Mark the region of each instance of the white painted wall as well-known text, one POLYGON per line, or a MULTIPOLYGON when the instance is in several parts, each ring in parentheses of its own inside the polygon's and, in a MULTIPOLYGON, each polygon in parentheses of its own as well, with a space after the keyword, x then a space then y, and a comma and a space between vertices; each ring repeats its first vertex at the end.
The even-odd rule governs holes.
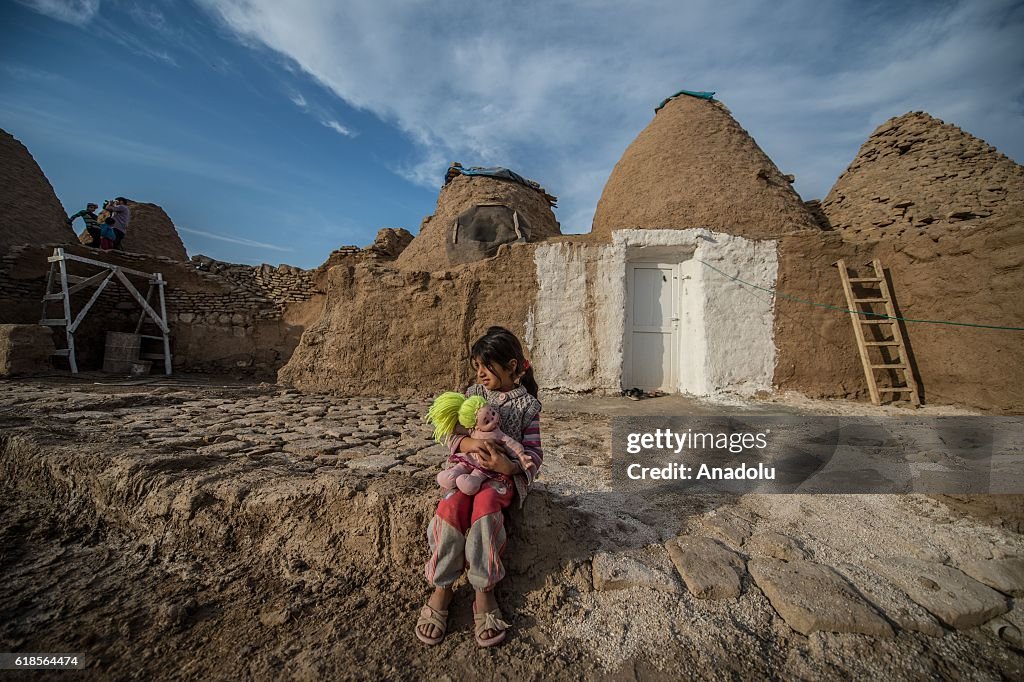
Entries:
POLYGON ((719 272, 699 262, 704 288, 704 318, 705 340, 708 349, 706 363, 707 395, 724 392, 750 396, 761 390, 771 391, 776 357, 774 338, 774 294, 747 287, 729 279, 727 274, 768 289, 774 289, 778 272, 777 243, 773 241, 753 241, 729 235, 711 235, 714 242, 703 239, 694 256, 726 274, 719 272))
POLYGON ((592 356, 591 326, 587 318, 586 301, 587 285, 584 245, 563 242, 543 245, 534 253, 538 276, 538 289, 536 301, 532 311, 533 327, 527 326, 527 344, 531 349, 531 357, 543 387, 553 387, 552 378, 556 383, 558 389, 576 392, 595 390, 592 356))
POLYGON ((703 266, 691 257, 677 266, 677 276, 679 277, 680 305, 679 315, 680 319, 677 344, 680 370, 677 391, 699 396, 708 395, 711 390, 708 375, 707 343, 704 318, 704 303, 705 289, 703 277, 703 266))
POLYGON ((688 297, 681 297, 678 390, 700 396, 728 393, 751 395, 760 390, 771 390, 776 351, 773 339, 773 295, 748 288, 709 268, 704 262, 728 274, 767 288, 774 288, 778 269, 776 242, 752 240, 702 229, 614 231, 612 244, 598 245, 562 242, 538 245, 535 256, 539 289, 525 335, 543 388, 578 392, 591 391, 615 393, 622 389, 626 296, 626 262, 640 258, 677 262, 679 276, 687 278, 688 297))

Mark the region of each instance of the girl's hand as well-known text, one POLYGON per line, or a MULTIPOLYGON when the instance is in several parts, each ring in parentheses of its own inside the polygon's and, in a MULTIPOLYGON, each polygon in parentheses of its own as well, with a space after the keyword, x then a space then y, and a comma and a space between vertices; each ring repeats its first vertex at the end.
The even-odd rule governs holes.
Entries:
POLYGON ((458 452, 465 454, 471 454, 476 455, 489 445, 493 445, 497 447, 500 454, 505 454, 504 446, 501 442, 493 440, 472 438, 473 437, 465 437, 460 442, 458 446, 458 452))
POLYGON ((499 442, 491 440, 476 440, 474 451, 480 466, 505 475, 514 475, 520 472, 520 466, 508 458, 505 453, 505 447, 499 442))

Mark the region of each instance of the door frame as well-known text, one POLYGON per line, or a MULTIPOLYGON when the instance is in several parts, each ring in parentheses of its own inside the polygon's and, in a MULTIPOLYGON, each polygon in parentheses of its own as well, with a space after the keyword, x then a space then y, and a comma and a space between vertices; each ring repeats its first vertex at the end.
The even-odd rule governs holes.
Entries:
POLYGON ((633 387, 632 376, 632 307, 635 290, 634 278, 636 267, 665 269, 669 270, 672 276, 670 291, 671 298, 670 313, 671 326, 669 351, 670 363, 667 381, 660 387, 647 387, 648 389, 663 390, 673 393, 679 392, 679 378, 680 360, 678 356, 680 345, 680 283, 679 262, 668 262, 663 258, 645 259, 641 257, 627 261, 626 266, 624 331, 623 360, 623 369, 620 380, 623 390, 633 387))

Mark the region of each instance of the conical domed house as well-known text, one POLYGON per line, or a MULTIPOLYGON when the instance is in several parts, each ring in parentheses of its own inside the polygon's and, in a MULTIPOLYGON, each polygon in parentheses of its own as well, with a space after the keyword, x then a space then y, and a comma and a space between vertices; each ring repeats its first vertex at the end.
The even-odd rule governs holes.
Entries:
POLYGON ((0 129, 0 255, 10 247, 25 244, 48 243, 78 243, 75 233, 66 223, 67 216, 49 181, 27 148, 8 132, 0 129))
MULTIPOLYGON (((707 396, 795 391, 814 397, 865 398, 868 388, 836 263, 840 259, 857 268, 878 257, 888 271, 896 304, 908 318, 1024 327, 1020 298, 1024 228, 1020 215, 1019 167, 963 133, 916 115, 878 129, 822 205, 835 229, 823 229, 784 176, 720 102, 684 94, 669 99, 624 153, 607 182, 589 235, 560 235, 545 194, 518 182, 455 172, 439 196, 437 211, 396 261, 341 265, 327 270, 330 305, 321 320, 310 327, 279 378, 305 388, 367 392, 447 390, 469 379, 468 345, 491 324, 507 326, 522 338, 543 390, 614 393, 633 388, 707 396), (900 211, 903 229, 892 232, 884 216, 900 211), (932 184, 941 182, 944 199, 931 193, 932 184), (910 160, 918 147, 928 153, 910 160), (973 184, 960 191, 965 176, 973 184)), ((1024 380, 1019 339, 1010 332, 942 324, 918 324, 904 333, 923 400, 1021 411, 1019 386, 1024 380)))
POLYGON ((774 237, 798 230, 819 230, 818 226, 787 178, 732 116, 724 104, 715 100, 682 93, 664 102, 649 125, 632 142, 614 168, 605 186, 595 212, 592 231, 595 236, 606 238, 612 230, 633 228, 658 229, 705 227, 715 231, 756 239, 774 237))
POLYGON ((772 295, 764 291, 775 286, 779 259, 774 238, 794 232, 820 234, 820 228, 786 178, 711 93, 683 92, 663 102, 651 122, 627 149, 609 177, 596 211, 589 243, 607 245, 583 250, 564 242, 537 247, 539 289, 536 316, 538 330, 561 331, 538 335, 538 362, 557 369, 564 386, 578 390, 628 388, 708 395, 727 391, 748 394, 771 389, 776 356, 772 295))
POLYGON ((130 201, 131 219, 129 230, 123 242, 124 250, 137 253, 161 256, 181 261, 188 260, 186 250, 174 224, 163 208, 155 204, 130 201))
POLYGON ((946 123, 923 112, 910 112, 886 122, 874 131, 861 147, 856 157, 836 182, 821 205, 834 229, 842 230, 847 239, 868 239, 882 234, 914 229, 936 230, 946 226, 968 227, 984 220, 1024 210, 1024 169, 990 145, 955 126, 946 123))
POLYGON ((562 233, 552 210, 555 199, 536 183, 503 168, 465 168, 456 163, 451 166, 446 176, 446 182, 439 194, 434 214, 425 218, 417 235, 397 260, 397 266, 404 270, 436 271, 491 257, 503 243, 537 242, 562 233))
MULTIPOLYGON (((790 297, 777 299, 777 344, 779 349, 775 383, 813 396, 863 396, 865 376, 855 357, 854 333, 833 262, 842 257, 850 268, 860 271, 870 259, 878 258, 887 274, 897 315, 911 320, 902 324, 911 366, 925 402, 958 403, 991 410, 1024 411, 1019 387, 1024 380, 1024 354, 1016 328, 1024 327, 1024 308, 1020 294, 1024 284, 1024 169, 987 143, 924 112, 910 112, 884 122, 869 136, 820 206, 833 229, 818 236, 794 233, 779 240, 779 289, 790 297), (807 305, 806 300, 834 306, 835 310, 807 305)), ((886 343, 879 332, 872 332, 876 344, 886 343)))

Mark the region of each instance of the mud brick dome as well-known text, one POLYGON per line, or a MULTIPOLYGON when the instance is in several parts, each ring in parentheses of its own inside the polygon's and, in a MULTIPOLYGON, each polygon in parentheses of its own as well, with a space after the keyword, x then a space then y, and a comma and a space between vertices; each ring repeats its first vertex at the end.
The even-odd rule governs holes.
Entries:
POLYGON ((6 131, 0 130, 0 254, 6 252, 9 247, 32 243, 77 243, 75 232, 67 225, 65 212, 50 183, 37 163, 26 147, 6 131))
POLYGON ((706 227, 716 231, 752 238, 767 238, 800 230, 819 230, 813 217, 787 179, 721 102, 682 95, 670 100, 630 145, 614 168, 605 186, 596 209, 592 231, 595 236, 608 238, 612 230, 634 228, 648 229, 706 227))
POLYGON ((451 236, 453 225, 460 215, 476 206, 491 204, 504 205, 517 212, 531 228, 527 241, 539 241, 562 233, 548 200, 543 193, 517 182, 485 176, 473 176, 459 175, 446 184, 440 192, 435 213, 424 220, 418 234, 395 262, 403 270, 435 271, 450 268, 453 264, 446 251, 446 242, 451 236))
POLYGON ((957 127, 946 123, 923 112, 910 112, 885 122, 864 142, 854 160, 839 178, 821 205, 833 228, 843 231, 846 238, 861 239, 911 228, 935 231, 947 226, 967 227, 989 219, 998 219, 1024 212, 1024 169, 992 146, 957 127))

